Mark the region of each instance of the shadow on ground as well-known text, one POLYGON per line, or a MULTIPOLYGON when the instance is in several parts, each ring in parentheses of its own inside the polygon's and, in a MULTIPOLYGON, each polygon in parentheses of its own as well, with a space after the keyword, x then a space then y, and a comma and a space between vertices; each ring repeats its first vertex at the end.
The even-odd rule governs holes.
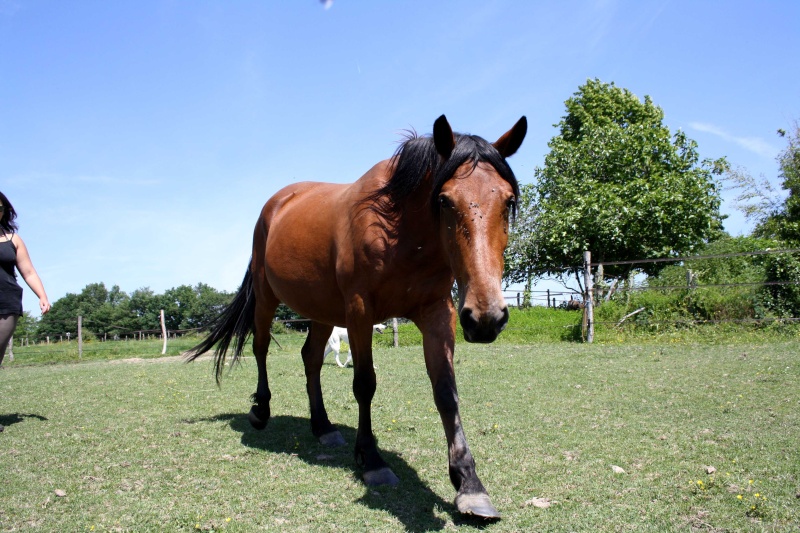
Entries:
MULTIPOLYGON (((308 419, 289 416, 279 416, 271 418, 266 429, 262 431, 253 430, 245 413, 239 414, 221 414, 213 417, 186 421, 192 423, 207 421, 223 421, 229 423, 230 427, 241 434, 241 441, 244 446, 276 453, 294 453, 302 460, 316 466, 337 468, 351 471, 354 478, 361 482, 361 471, 356 465, 353 455, 353 446, 356 435, 356 428, 339 425, 337 427, 348 444, 342 447, 332 448, 321 446, 312 435, 308 419)), ((401 481, 397 487, 364 487, 364 495, 356 501, 370 508, 390 513, 402 523, 407 531, 428 531, 445 529, 446 521, 435 515, 434 510, 444 511, 450 515, 455 524, 481 528, 492 522, 480 518, 460 515, 452 502, 445 501, 432 491, 419 477, 416 471, 397 453, 381 450, 382 456, 401 481)))
POLYGON ((27 418, 31 418, 43 421, 49 420, 43 416, 35 414, 29 414, 15 413, 13 414, 0 414, 0 425, 7 427, 24 421, 27 418))

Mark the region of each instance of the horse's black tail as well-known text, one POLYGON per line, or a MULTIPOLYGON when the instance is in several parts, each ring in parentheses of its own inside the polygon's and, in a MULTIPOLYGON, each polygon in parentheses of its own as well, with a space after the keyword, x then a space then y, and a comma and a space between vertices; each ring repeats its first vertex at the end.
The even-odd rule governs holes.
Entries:
POLYGON ((192 361, 202 354, 211 350, 216 345, 214 353, 216 381, 219 385, 225 364, 227 351, 234 336, 236 337, 233 353, 233 362, 237 362, 241 355, 248 337, 253 331, 255 308, 255 301, 252 276, 249 268, 248 268, 240 288, 233 300, 222 312, 218 317, 209 324, 210 332, 206 338, 199 344, 192 348, 185 354, 187 361, 192 361))

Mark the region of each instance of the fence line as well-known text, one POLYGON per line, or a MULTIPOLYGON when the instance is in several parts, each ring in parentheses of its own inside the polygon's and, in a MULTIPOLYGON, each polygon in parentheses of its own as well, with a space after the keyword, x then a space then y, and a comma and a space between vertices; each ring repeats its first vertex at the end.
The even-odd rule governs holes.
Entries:
POLYGON ((682 262, 709 259, 737 257, 739 256, 795 253, 800 252, 800 249, 783 249, 773 250, 767 249, 753 252, 742 252, 722 254, 716 254, 705 256, 692 256, 668 258, 660 258, 602 262, 592 263, 591 266, 596 267, 601 265, 606 266, 652 263, 667 262, 682 262))
MULTIPOLYGON (((714 284, 692 285, 691 286, 685 285, 655 286, 651 285, 634 287, 614 288, 615 292, 627 292, 649 290, 685 290, 689 289, 693 290, 711 287, 736 287, 759 286, 773 286, 800 285, 800 281, 777 281, 773 282, 759 282, 737 283, 724 283, 714 284)), ((606 290, 607 288, 601 286, 596 288, 606 290)))
MULTIPOLYGON (((673 286, 656 286, 648 285, 644 286, 619 288, 614 286, 608 288, 600 286, 593 290, 591 284, 593 279, 592 266, 602 271, 603 266, 649 264, 663 262, 687 262, 704 260, 773 254, 788 254, 800 252, 800 249, 793 249, 761 250, 720 254, 712 254, 704 256, 692 256, 672 258, 658 258, 623 261, 602 262, 592 263, 590 253, 585 251, 584 262, 584 300, 587 304, 584 311, 584 324, 589 324, 589 328, 583 326, 584 337, 588 342, 592 342, 591 325, 593 323, 592 300, 596 290, 609 290, 609 295, 614 292, 637 291, 696 290, 705 288, 736 287, 760 287, 800 285, 800 281, 775 281, 728 283, 712 283, 701 285, 697 284, 691 270, 687 269, 687 281, 685 285, 673 286)), ((728 319, 706 319, 651 322, 652 325, 665 324, 708 324, 728 322, 737 323, 759 323, 779 321, 791 322, 800 320, 794 317, 786 318, 766 318, 728 319)), ((627 315, 616 326, 621 325, 625 318, 633 315, 627 315)), ((641 307, 636 313, 645 309, 641 307)))
MULTIPOLYGON (((587 341, 591 342, 594 325, 621 325, 613 322, 594 322, 592 305, 595 291, 627 292, 644 291, 697 290, 707 288, 729 288, 787 286, 800 285, 800 281, 772 281, 756 282, 695 284, 692 279, 687 279, 687 284, 658 286, 646 285, 621 287, 598 284, 592 289, 593 267, 668 262, 685 262, 773 254, 788 254, 800 252, 800 247, 791 249, 770 249, 742 252, 696 256, 657 258, 624 261, 592 262, 589 252, 584 258, 583 279, 584 293, 577 290, 540 290, 518 291, 503 290, 505 300, 516 300, 519 307, 524 299, 531 302, 545 300, 548 307, 556 307, 556 298, 567 296, 571 298, 561 303, 580 302, 573 297, 581 295, 583 299, 584 316, 581 324, 560 327, 582 327, 583 335, 587 341)), ((121 331, 115 332, 115 340, 122 341, 121 337, 144 340, 146 335, 151 339, 157 339, 165 341, 162 353, 166 352, 169 336, 175 338, 189 333, 201 331, 203 328, 193 328, 168 330, 163 326, 161 328, 121 331)), ((799 317, 766 318, 729 319, 695 319, 647 322, 652 325, 671 324, 697 324, 734 323, 799 322, 799 317)), ((76 332, 65 332, 61 338, 67 336, 67 343, 78 340, 79 358, 82 352, 82 328, 80 324, 76 332)), ((290 325, 298 323, 308 323, 308 319, 299 318, 274 321, 290 325)), ((107 335, 96 334, 96 341, 108 342, 107 335)), ((24 347, 27 338, 19 339, 18 347, 24 347)), ((86 325, 96 321, 86 321, 86 325)))

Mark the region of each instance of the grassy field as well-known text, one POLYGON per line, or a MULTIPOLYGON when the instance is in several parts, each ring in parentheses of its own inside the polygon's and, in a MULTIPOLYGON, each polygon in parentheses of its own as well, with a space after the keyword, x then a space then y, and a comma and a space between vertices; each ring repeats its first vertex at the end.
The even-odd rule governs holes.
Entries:
POLYGON ((625 345, 585 345, 570 343, 458 345, 457 374, 465 429, 483 481, 504 518, 496 523, 470 520, 456 514, 446 467, 446 445, 418 347, 376 350, 378 389, 374 404, 374 425, 385 457, 402 481, 397 488, 367 489, 361 482, 351 454, 358 411, 351 393, 352 369, 340 369, 329 359, 322 372, 328 412, 349 443, 342 449, 325 449, 316 443, 309 429, 303 370, 298 354, 302 336, 286 335, 270 360, 273 420, 264 432, 253 431, 245 419, 256 378, 252 357, 225 377, 221 390, 214 385, 210 360, 184 364, 175 358, 74 364, 24 365, 22 355, 0 372, 0 421, 7 429, 0 436, 0 529, 55 531, 245 531, 266 530, 351 531, 433 531, 460 528, 494 531, 796 531, 800 525, 800 341, 706 345, 672 342, 625 345))

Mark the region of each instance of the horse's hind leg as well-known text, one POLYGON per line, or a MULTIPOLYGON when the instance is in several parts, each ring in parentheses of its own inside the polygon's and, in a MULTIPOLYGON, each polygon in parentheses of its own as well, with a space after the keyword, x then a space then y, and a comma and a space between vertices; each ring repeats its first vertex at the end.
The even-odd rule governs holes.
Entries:
POLYGON ((254 319, 253 351, 255 356, 258 373, 258 380, 256 392, 252 395, 253 403, 248 418, 253 428, 260 430, 265 428, 270 418, 270 405, 271 393, 269 389, 266 363, 271 337, 271 325, 275 310, 278 305, 278 300, 273 298, 267 302, 261 301, 257 303, 254 319))
POLYGON ((325 348, 332 331, 332 327, 318 322, 313 322, 301 352, 304 363, 309 401, 312 433, 318 438, 320 443, 327 446, 339 446, 346 443, 338 429, 330 422, 324 405, 320 377, 325 348))

